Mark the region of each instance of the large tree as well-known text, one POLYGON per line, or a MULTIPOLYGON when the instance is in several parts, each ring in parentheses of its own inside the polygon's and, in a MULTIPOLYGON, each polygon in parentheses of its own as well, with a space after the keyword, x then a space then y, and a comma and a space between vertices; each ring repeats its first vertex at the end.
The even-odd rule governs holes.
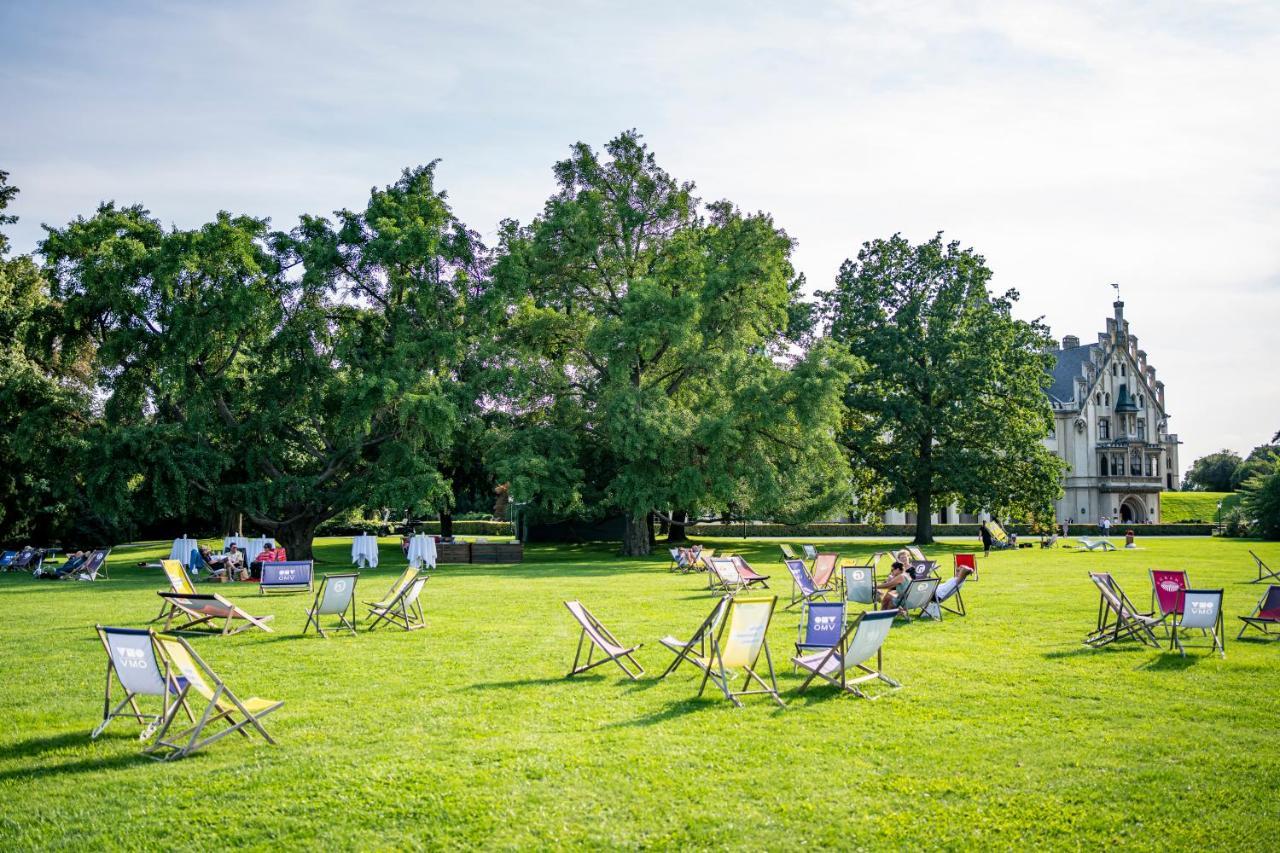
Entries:
POLYGON ((460 419, 453 383, 466 348, 458 304, 484 285, 479 240, 453 216, 443 193, 434 188, 434 165, 405 171, 398 183, 373 191, 364 211, 339 211, 332 220, 306 215, 291 233, 270 232, 264 220, 224 214, 197 230, 167 230, 140 207, 101 206, 96 215, 50 231, 42 251, 74 325, 98 344, 97 379, 106 395, 102 464, 113 476, 98 478, 106 489, 142 488, 178 509, 196 504, 235 510, 285 544, 294 558, 309 558, 317 525, 356 506, 386 506, 426 513, 446 505, 450 490, 438 467, 460 419))
POLYGON ((513 413, 513 427, 491 457, 516 501, 529 504, 543 517, 600 515, 611 508, 625 514, 624 554, 648 554, 651 511, 733 508, 738 513, 808 519, 847 497, 847 470, 834 439, 843 371, 851 361, 825 346, 798 358, 793 342, 804 331, 789 237, 764 214, 745 215, 726 201, 702 207, 689 185, 664 172, 634 131, 612 139, 602 156, 583 143, 554 168, 559 188, 529 227, 507 222, 494 277, 513 293, 525 293, 512 317, 504 410, 513 413))
POLYGON ((1184 481, 1185 489, 1192 490, 1218 492, 1233 491, 1233 479, 1244 460, 1236 453, 1226 449, 1199 458, 1194 461, 1184 481))
POLYGON ((955 242, 945 243, 941 234, 916 246, 899 235, 864 244, 855 260, 844 261, 832 290, 818 294, 834 340, 866 361, 866 369, 845 391, 847 414, 840 434, 859 477, 859 512, 904 506, 916 512, 916 543, 932 542, 931 513, 957 500, 965 510, 1038 518, 1047 516, 1060 489, 1061 462, 1042 444, 1054 424, 1045 391, 1052 362, 1049 332, 1040 321, 1025 322, 1011 316, 1017 292, 994 296, 987 289, 991 273, 981 256, 955 242))

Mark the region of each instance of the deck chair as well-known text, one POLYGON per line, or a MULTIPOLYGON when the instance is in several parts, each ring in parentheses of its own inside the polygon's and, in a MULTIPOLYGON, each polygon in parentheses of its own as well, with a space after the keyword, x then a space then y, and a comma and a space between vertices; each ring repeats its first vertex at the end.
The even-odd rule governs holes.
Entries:
POLYGON ((573 665, 566 678, 582 673, 608 662, 612 661, 633 681, 645 671, 632 654, 644 644, 626 647, 621 643, 577 600, 564 601, 565 606, 581 627, 581 631, 573 665), (605 656, 593 662, 592 658, 597 649, 605 656), (582 659, 583 646, 589 642, 586 658, 582 659), (628 667, 628 662, 638 671, 633 673, 628 667))
POLYGON ((169 611, 163 631, 187 631, 197 626, 221 620, 223 625, 218 633, 224 636, 235 634, 255 627, 270 633, 274 632, 266 623, 274 616, 256 617, 249 614, 238 606, 216 594, 182 594, 174 592, 158 592, 165 601, 169 611), (181 615, 188 617, 188 621, 171 629, 172 622, 181 615), (233 629, 236 620, 245 623, 233 629))
POLYGON ((932 562, 929 559, 917 545, 908 545, 903 549, 908 552, 914 561, 927 562, 932 562))
POLYGON ((956 553, 953 558, 953 576, 959 574, 960 570, 966 568, 971 570, 969 577, 969 581, 976 581, 978 577, 978 572, 976 554, 972 553, 956 553))
POLYGON ((1170 639, 1170 652, 1176 647, 1185 658, 1186 653, 1181 632, 1191 629, 1198 629, 1212 638, 1212 650, 1217 651, 1225 659, 1223 600, 1224 589, 1212 590, 1182 589, 1179 596, 1181 607, 1171 614, 1170 639))
POLYGON ((1040 540, 1040 547, 1043 549, 1052 549, 1057 543, 1060 537, 1056 533, 1040 540))
POLYGON ((972 575, 959 575, 945 581, 940 582, 936 588, 933 600, 923 610, 921 614, 941 622, 943 611, 959 616, 966 616, 967 613, 962 595, 962 588, 972 575))
POLYGON ((73 572, 62 575, 65 580, 71 578, 90 582, 97 580, 99 576, 109 578, 106 561, 111 549, 100 549, 92 552, 82 565, 73 572))
POLYGON ((1092 572, 1088 575, 1100 592, 1098 619, 1096 629, 1085 638, 1084 644, 1097 648, 1120 640, 1135 639, 1144 644, 1160 647, 1153 630, 1162 622, 1151 613, 1140 613, 1124 593, 1109 573, 1092 572))
MULTIPOLYGON (((162 559, 160 565, 170 585, 170 592, 181 595, 196 595, 197 591, 186 570, 182 563, 178 560, 162 559)), ((177 607, 170 602, 165 601, 157 617, 150 621, 154 623, 167 618, 171 620, 178 612, 177 607)))
POLYGON ((828 590, 835 590, 842 577, 838 570, 839 554, 835 553, 822 552, 815 553, 815 557, 810 566, 810 574, 816 587, 828 590))
POLYGON ((401 628, 406 631, 412 631, 425 627, 425 618, 419 600, 422 589, 430 576, 418 575, 385 604, 381 602, 369 606, 369 615, 372 619, 367 630, 371 632, 384 622, 401 628))
POLYGON ((292 561, 266 562, 261 564, 261 572, 259 588, 261 594, 311 591, 313 587, 313 560, 296 560, 292 561))
POLYGON ((1100 550, 1104 552, 1117 550, 1116 546, 1106 539, 1096 540, 1097 541, 1084 538, 1079 538, 1079 543, 1082 548, 1087 551, 1091 551, 1100 550))
POLYGON ((783 561, 793 579, 792 599, 785 609, 790 609, 807 601, 818 600, 824 600, 831 590, 818 588, 800 559, 791 559, 783 561))
POLYGON ((10 570, 17 555, 16 551, 7 550, 0 553, 0 571, 8 571, 10 570))
POLYGON ((668 568, 668 571, 684 573, 689 571, 689 565, 690 561, 686 549, 676 547, 668 548, 671 557, 671 561, 668 568))
POLYGON ((997 549, 1010 549, 1015 546, 1009 535, 1000 522, 993 519, 987 522, 988 529, 992 534, 993 541, 992 546, 997 549))
POLYGON ((704 561, 708 567, 708 589, 713 590, 722 590, 731 594, 745 588, 746 583, 739 575, 736 563, 732 559, 725 557, 714 557, 704 561))
POLYGON ((737 569, 739 577, 743 580, 746 588, 757 586, 767 589, 768 587, 767 581, 769 576, 760 574, 754 570, 744 558, 738 555, 734 555, 729 559, 732 559, 737 569))
POLYGON ((693 563, 695 571, 705 571, 709 573, 712 571, 710 565, 710 560, 715 557, 715 549, 707 548, 699 549, 699 551, 693 563))
POLYGON ((339 624, 330 630, 349 630, 353 635, 357 633, 356 624, 358 618, 354 594, 359 574, 352 572, 323 576, 311 607, 306 610, 307 621, 302 632, 304 636, 313 624, 321 637, 328 638, 320 621, 320 616, 338 616, 339 624))
POLYGON ((709 634, 717 625, 727 606, 727 602, 731 600, 731 596, 724 596, 716 604, 710 613, 688 641, 682 641, 670 635, 662 638, 659 642, 677 656, 659 678, 664 678, 676 670, 680 663, 687 661, 693 662, 695 658, 705 658, 707 654, 706 644, 709 634))
POLYGON ((846 611, 845 602, 823 602, 806 602, 797 630, 796 655, 802 655, 808 652, 824 651, 837 645, 844 634, 846 611))
POLYGON ((1182 594, 1190 586, 1187 572, 1181 571, 1150 569, 1149 572, 1152 584, 1151 606, 1153 614, 1158 613, 1162 618, 1177 613, 1181 613, 1183 604, 1182 594))
POLYGON ((913 559, 910 564, 908 572, 913 580, 924 580, 930 578, 941 578, 938 569, 938 565, 935 561, 927 560, 917 560, 913 559))
POLYGON ((873 698, 864 693, 859 685, 876 680, 886 683, 893 689, 901 687, 900 683, 883 673, 882 648, 897 614, 896 610, 870 611, 859 614, 843 633, 837 644, 829 650, 793 657, 793 665, 810 673, 797 691, 803 693, 815 678, 820 678, 845 692, 851 693, 861 698, 873 698), (852 680, 848 677, 851 670, 857 675, 852 680), (874 657, 874 667, 867 664, 874 657))
MULTIPOLYGON (((916 616, 927 616, 926 611, 934 601, 936 592, 940 583, 939 579, 935 577, 919 580, 913 580, 900 589, 895 602, 897 607, 901 609, 903 618, 910 620, 912 611, 916 611, 916 616)), ((930 618, 941 618, 939 614, 930 618)))
POLYGON ((805 559, 811 564, 815 561, 819 553, 814 545, 810 544, 802 544, 801 548, 805 559))
POLYGON ((385 595, 378 602, 363 602, 368 608, 387 608, 394 600, 420 573, 420 568, 409 565, 393 583, 385 595))
POLYGON ((689 659, 704 672, 698 695, 702 697, 708 682, 712 682, 734 706, 743 707, 739 697, 750 695, 770 695, 779 706, 786 707, 779 695, 767 639, 767 632, 777 601, 776 597, 734 597, 725 604, 725 613, 717 628, 709 634, 708 654, 689 659), (739 668, 745 674, 741 689, 734 690, 730 682, 739 668), (768 680, 758 671, 762 654, 764 658, 768 680), (749 689, 753 681, 759 685, 759 689, 749 689))
POLYGON ((193 723, 195 718, 186 702, 183 684, 169 668, 166 660, 160 655, 151 629, 108 628, 98 624, 95 628, 107 654, 106 682, 102 720, 90 735, 95 740, 114 719, 131 719, 144 726, 138 740, 145 741, 171 715, 182 709, 193 723), (161 706, 157 713, 144 713, 138 705, 138 697, 159 697, 161 706), (113 707, 113 679, 123 692, 123 698, 113 707))
POLYGON ((192 690, 208 702, 199 718, 191 727, 178 731, 171 731, 175 715, 170 714, 157 733, 151 750, 168 750, 165 760, 184 757, 232 733, 238 733, 247 738, 251 730, 256 730, 270 745, 276 743, 263 726, 261 719, 283 706, 284 702, 254 697, 243 700, 238 698, 183 638, 164 634, 156 634, 155 640, 171 671, 179 674, 184 683, 183 698, 192 697, 192 690), (206 729, 218 722, 225 722, 227 727, 206 735, 206 729))
POLYGON ((864 565, 847 565, 842 568, 844 592, 844 598, 847 603, 874 605, 878 599, 876 587, 876 574, 875 563, 864 565))
POLYGON ((1250 583, 1261 583, 1265 581, 1272 580, 1280 581, 1280 569, 1273 570, 1269 567, 1251 550, 1248 552, 1255 562, 1257 567, 1258 575, 1256 579, 1250 581, 1250 583))
POLYGON ((43 551, 27 547, 20 551, 13 560, 10 566, 11 570, 18 571, 35 572, 40 568, 43 561, 43 551))
POLYGON ((1247 629, 1253 628, 1269 636, 1274 635, 1270 628, 1274 626, 1280 629, 1280 585, 1270 585, 1265 592, 1251 615, 1238 617, 1245 623, 1238 635, 1237 640, 1241 638, 1247 629))
POLYGON ((779 546, 784 559, 785 560, 794 560, 801 559, 800 555, 798 555, 790 545, 785 543, 780 543, 779 546))

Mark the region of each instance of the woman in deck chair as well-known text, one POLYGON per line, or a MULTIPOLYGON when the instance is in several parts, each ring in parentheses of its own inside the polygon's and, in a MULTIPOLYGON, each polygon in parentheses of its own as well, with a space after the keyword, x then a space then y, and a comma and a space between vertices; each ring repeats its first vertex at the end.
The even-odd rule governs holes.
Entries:
POLYGON ((910 567, 911 563, 910 554, 904 550, 895 555, 895 561, 892 565, 890 574, 884 581, 876 585, 876 589, 884 590, 881 600, 881 609, 888 610, 897 608, 897 601, 901 588, 911 581, 910 567))

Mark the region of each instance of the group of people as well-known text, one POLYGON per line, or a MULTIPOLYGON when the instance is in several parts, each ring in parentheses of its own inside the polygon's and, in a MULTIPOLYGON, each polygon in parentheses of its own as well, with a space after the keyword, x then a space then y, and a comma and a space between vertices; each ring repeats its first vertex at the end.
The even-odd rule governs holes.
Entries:
POLYGON ((246 563, 245 554, 234 541, 224 554, 214 554, 208 546, 200 545, 199 552, 201 559, 209 569, 211 579, 221 581, 239 580, 248 581, 261 576, 261 563, 282 562, 287 560, 286 549, 282 547, 264 548, 251 563, 246 563))
MULTIPOLYGON (((905 587, 913 580, 911 570, 913 562, 911 553, 904 549, 894 554, 894 560, 889 574, 885 580, 876 585, 876 590, 882 590, 881 610, 898 609, 904 616, 907 612, 898 605, 905 587)), ((957 569, 954 577, 940 584, 935 596, 942 600, 950 596, 951 591, 974 572, 972 568, 962 566, 957 569)))

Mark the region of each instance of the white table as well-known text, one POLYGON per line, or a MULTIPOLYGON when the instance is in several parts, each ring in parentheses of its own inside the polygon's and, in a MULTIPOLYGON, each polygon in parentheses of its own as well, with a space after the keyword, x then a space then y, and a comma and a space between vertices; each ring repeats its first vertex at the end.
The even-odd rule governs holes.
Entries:
POLYGON ((425 565, 435 569, 437 557, 434 539, 424 534, 417 534, 410 540, 407 557, 410 566, 420 566, 425 565))
POLYGON ((246 566, 255 560, 258 555, 266 548, 274 548, 275 544, 273 539, 269 537, 263 537, 255 538, 231 535, 224 537, 223 544, 224 551, 228 551, 231 545, 235 544, 244 555, 246 566))
POLYGON ((358 565, 365 565, 375 569, 379 563, 377 538, 368 534, 361 534, 353 538, 352 553, 352 563, 358 565))
POLYGON ((198 548, 198 540, 186 537, 184 536, 174 540, 170 552, 169 559, 180 561, 184 567, 190 568, 190 557, 191 551, 198 548))

